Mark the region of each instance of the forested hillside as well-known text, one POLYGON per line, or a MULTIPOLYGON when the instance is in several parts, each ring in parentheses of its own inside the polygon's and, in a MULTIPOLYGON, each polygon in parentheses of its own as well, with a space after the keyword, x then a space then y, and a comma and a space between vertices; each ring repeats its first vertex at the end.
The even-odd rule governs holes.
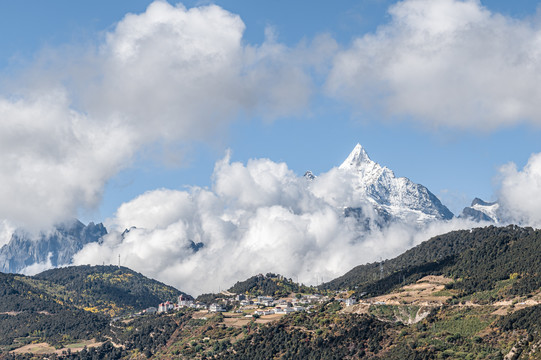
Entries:
POLYGON ((96 312, 106 312, 113 316, 128 311, 139 311, 151 306, 155 306, 164 301, 175 301, 180 294, 185 294, 178 290, 155 280, 150 279, 136 272, 125 267, 111 266, 87 266, 73 266, 48 270, 33 277, 23 278, 27 283, 64 302, 70 303, 82 308, 96 312))
POLYGON ((407 270, 408 268, 421 267, 427 264, 437 262, 443 262, 469 249, 475 248, 489 239, 510 237, 515 238, 526 236, 533 230, 513 226, 505 227, 488 226, 490 227, 480 228, 469 230, 463 230, 455 231, 434 237, 407 251, 398 257, 388 260, 357 266, 342 276, 321 285, 321 288, 326 289, 337 290, 347 288, 352 288, 367 283, 376 281, 397 272, 407 270))
POLYGON ((24 281, 24 277, 10 274, 0 274, 0 335, 0 349, 9 349, 33 340, 46 341, 54 345, 59 344, 70 339, 78 339, 99 338, 108 333, 109 318, 100 314, 96 314, 63 304, 44 292, 31 286, 24 281))
POLYGON ((227 291, 238 294, 246 294, 256 296, 260 295, 271 296, 285 296, 291 293, 296 292, 310 293, 316 291, 316 289, 296 283, 292 279, 288 279, 280 275, 269 273, 265 275, 259 274, 260 275, 253 276, 244 281, 239 281, 227 291))
POLYGON ((518 278, 510 293, 519 295, 524 294, 540 287, 541 283, 537 275, 541 272, 541 262, 538 257, 541 244, 541 231, 528 228, 521 228, 516 226, 500 227, 491 226, 472 230, 456 231, 435 237, 393 259, 356 267, 343 276, 321 286, 324 289, 338 289, 343 288, 356 289, 357 296, 373 296, 385 293, 402 284, 414 281, 427 274, 444 275, 461 280, 450 287, 463 290, 464 294, 486 290, 493 287, 497 281, 510 278, 518 278))
POLYGON ((107 266, 72 266, 64 268, 53 269, 32 277, 0 273, 0 338, 0 350, 7 350, 34 342, 46 342, 51 345, 60 347, 76 340, 104 340, 112 335, 110 327, 111 317, 121 314, 131 314, 167 300, 174 300, 183 292, 146 277, 125 267, 107 266))

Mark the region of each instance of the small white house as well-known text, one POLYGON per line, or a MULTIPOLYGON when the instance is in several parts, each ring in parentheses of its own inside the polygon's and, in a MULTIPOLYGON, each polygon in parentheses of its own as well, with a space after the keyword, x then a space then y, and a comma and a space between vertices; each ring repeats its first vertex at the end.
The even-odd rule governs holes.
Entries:
POLYGON ((209 311, 212 312, 223 312, 227 311, 220 305, 214 303, 209 306, 209 311))

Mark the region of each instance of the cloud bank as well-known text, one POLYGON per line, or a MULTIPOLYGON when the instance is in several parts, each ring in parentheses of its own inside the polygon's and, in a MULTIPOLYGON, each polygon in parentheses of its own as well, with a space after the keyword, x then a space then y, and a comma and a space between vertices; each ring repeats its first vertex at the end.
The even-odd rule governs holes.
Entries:
POLYGON ((528 162, 522 170, 518 170, 516 164, 510 163, 500 168, 501 186, 499 190, 499 197, 505 215, 514 222, 539 228, 541 227, 541 153, 532 154, 528 162))
POLYGON ((408 0, 399 2, 389 8, 390 22, 378 28, 376 32, 355 39, 351 46, 344 49, 336 55, 326 86, 330 95, 348 100, 361 111, 372 109, 391 118, 406 118, 434 127, 443 126, 487 131, 524 122, 541 126, 541 110, 537 104, 541 94, 539 84, 541 80, 541 29, 538 21, 517 20, 489 11, 476 0, 408 0))
POLYGON ((169 143, 208 139, 221 131, 241 113, 274 118, 299 111, 305 107, 311 94, 311 81, 301 61, 291 62, 290 50, 271 38, 258 46, 245 45, 242 40, 245 26, 240 17, 214 5, 186 9, 182 4, 173 6, 164 1, 155 1, 142 14, 128 14, 105 37, 102 43, 83 49, 51 49, 16 82, 21 84, 0 94, 0 182, 0 217, 16 225, 43 227, 75 215, 78 208, 92 208, 100 202, 105 183, 120 170, 128 165, 138 151, 155 142, 169 143))
MULTIPOLYGON (((252 159, 245 164, 230 161, 229 153, 224 159, 216 163, 211 189, 193 187, 186 191, 162 189, 147 192, 122 205, 106 225, 110 231, 102 243, 89 244, 75 256, 74 264, 116 264, 120 254, 122 264, 195 295, 227 288, 235 282, 260 273, 275 272, 307 284, 315 284, 330 280, 348 271, 356 265, 391 258, 432 237, 450 231, 490 225, 456 218, 450 221, 437 221, 422 227, 396 223, 382 229, 374 228, 368 231, 361 226, 351 217, 344 217, 344 206, 366 207, 368 216, 377 216, 357 194, 352 184, 350 172, 334 168, 312 180, 294 174, 285 163, 277 163, 267 159, 252 159), (205 245, 197 251, 193 246, 200 243, 205 245)), ((509 222, 526 226, 541 226, 541 208, 537 200, 541 197, 541 154, 534 154, 522 171, 512 163, 501 168, 500 204, 509 222)))
POLYGON ((359 206, 363 200, 355 198, 353 187, 343 187, 348 179, 348 173, 335 168, 311 181, 296 175, 283 163, 277 163, 267 159, 254 159, 245 164, 233 162, 227 156, 216 164, 211 189, 195 187, 187 191, 163 189, 148 192, 122 205, 107 225, 111 232, 102 243, 89 244, 75 256, 75 264, 117 263, 120 254, 122 264, 195 295, 206 292, 216 292, 257 273, 275 272, 311 284, 330 280, 360 264, 394 256, 434 235, 459 228, 472 227, 473 223, 459 220, 432 224, 423 230, 405 225, 396 225, 380 230, 360 232, 355 219, 343 217, 344 206, 359 206), (204 243, 203 247, 195 252, 193 244, 204 243))

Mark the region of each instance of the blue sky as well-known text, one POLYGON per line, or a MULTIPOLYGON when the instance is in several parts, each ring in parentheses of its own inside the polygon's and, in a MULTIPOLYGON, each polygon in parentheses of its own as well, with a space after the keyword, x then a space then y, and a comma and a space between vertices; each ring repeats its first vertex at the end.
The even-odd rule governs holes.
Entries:
MULTIPOLYGON (((241 108, 216 132, 191 140, 190 134, 166 141, 161 138, 138 146, 131 154, 125 157, 118 171, 111 170, 101 177, 104 186, 96 189, 98 200, 70 202, 84 221, 102 221, 112 216, 120 205, 147 191, 159 188, 182 189, 186 186, 211 186, 214 164, 231 148, 233 161, 245 162, 252 158, 268 158, 276 162, 285 162, 298 176, 311 169, 316 175, 339 165, 357 143, 361 143, 375 161, 414 181, 425 185, 456 213, 477 196, 487 200, 496 200, 498 168, 512 161, 521 170, 532 154, 540 152, 541 124, 535 115, 517 115, 517 119, 493 123, 489 120, 478 126, 469 126, 464 118, 470 116, 470 122, 475 123, 477 114, 465 112, 457 122, 432 119, 433 112, 421 116, 412 107, 402 106, 388 114, 384 106, 375 108, 360 105, 359 99, 327 90, 330 66, 328 62, 320 72, 311 67, 306 72, 311 81, 310 98, 300 107, 269 118, 264 111, 248 111, 241 108)), ((76 53, 71 66, 83 57, 84 49, 99 47, 127 13, 143 14, 151 1, 21 1, 0 3, 0 76, 6 80, 1 88, 3 97, 22 96, 17 84, 23 83, 30 88, 47 76, 47 61, 76 53)), ((215 1, 216 5, 233 14, 239 15, 245 26, 242 39, 244 45, 259 47, 266 41, 265 31, 273 30, 274 42, 286 48, 288 54, 303 46, 309 47, 316 37, 326 34, 336 45, 335 52, 348 51, 356 39, 375 34, 377 29, 393 23, 393 16, 387 11, 397 2, 380 0, 326 2, 320 1, 215 1)), ((482 6, 494 16, 502 16, 512 21, 538 28, 536 17, 537 1, 481 1, 482 6)), ((211 2, 187 1, 183 4, 188 8, 207 5, 211 2)), ((68 89, 71 105, 85 113, 75 105, 76 90, 68 89)), ((449 112, 460 107, 460 100, 456 100, 449 112)), ((353 92, 359 90, 353 86, 346 91, 353 92)), ((57 72, 64 64, 53 66, 57 72)), ((2 215, 9 218, 7 209, 2 215)))

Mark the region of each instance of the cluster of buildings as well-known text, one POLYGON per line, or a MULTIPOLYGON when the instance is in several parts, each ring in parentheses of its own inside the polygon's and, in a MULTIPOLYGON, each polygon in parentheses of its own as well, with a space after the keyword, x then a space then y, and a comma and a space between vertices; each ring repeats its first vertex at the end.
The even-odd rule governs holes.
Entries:
POLYGON ((193 308, 199 310, 205 310, 208 308, 204 303, 196 302, 192 299, 185 296, 181 294, 178 298, 178 302, 175 303, 168 301, 159 304, 158 308, 150 307, 144 310, 143 313, 147 314, 160 313, 172 311, 177 311, 183 308, 193 308))
MULTIPOLYGON (((317 294, 304 295, 286 298, 275 299, 269 296, 259 296, 249 299, 243 294, 238 294, 234 296, 228 296, 234 294, 227 294, 227 297, 216 299, 216 302, 208 306, 183 295, 179 295, 177 304, 167 301, 159 304, 158 308, 152 307, 142 311, 147 314, 162 313, 172 311, 177 311, 183 308, 191 308, 199 310, 207 310, 210 312, 224 312, 229 308, 235 307, 237 312, 241 312, 254 310, 248 317, 255 315, 287 314, 294 312, 309 310, 317 303, 322 303, 329 300, 328 296, 317 294)), ((354 297, 342 299, 336 299, 348 306, 354 305, 356 301, 354 297)))

